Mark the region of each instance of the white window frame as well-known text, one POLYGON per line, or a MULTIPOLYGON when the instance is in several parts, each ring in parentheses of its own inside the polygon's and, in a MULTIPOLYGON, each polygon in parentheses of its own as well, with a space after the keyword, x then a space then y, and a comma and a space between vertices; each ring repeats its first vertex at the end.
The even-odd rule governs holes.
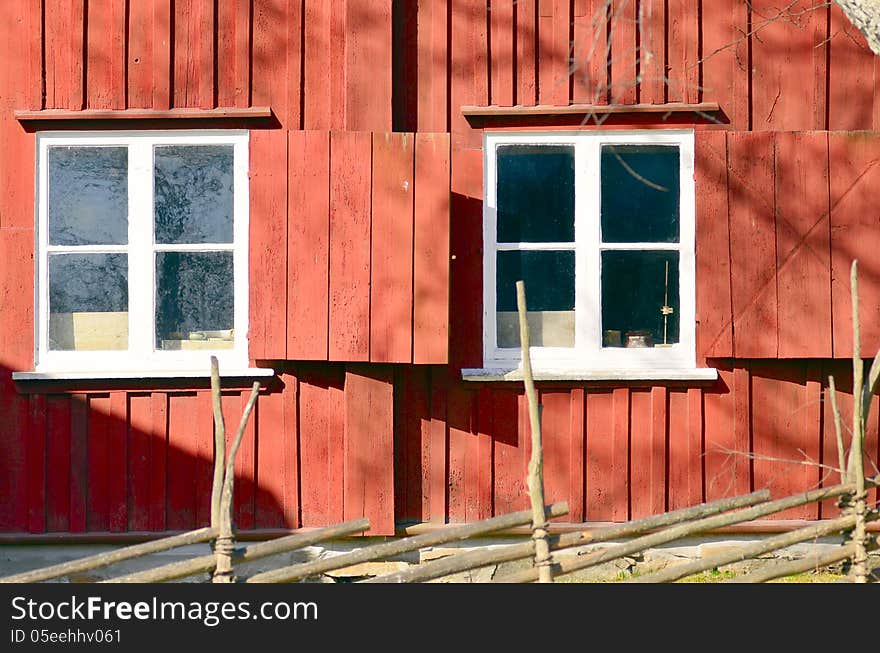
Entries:
MULTIPOLYGON (((483 343, 484 368, 511 369, 521 365, 521 348, 500 348, 496 346, 496 252, 500 249, 558 250, 575 249, 575 345, 571 348, 531 346, 530 356, 533 367, 539 372, 559 370, 561 374, 575 370, 586 371, 642 370, 667 371, 694 369, 696 365, 695 342, 695 227, 694 130, 665 130, 619 131, 504 132, 484 132, 484 162, 485 196, 483 218, 484 233, 483 288, 483 343), (602 145, 676 145, 679 149, 680 206, 678 243, 601 243, 601 180, 599 172, 602 145), (575 245, 559 243, 521 243, 500 245, 497 241, 497 149, 500 145, 568 145, 574 147, 575 229, 575 245), (679 252, 679 342, 664 348, 601 347, 601 250, 667 250, 679 252)), ((529 304, 529 290, 526 286, 526 299, 529 304)))
POLYGON ((35 309, 35 372, 141 371, 145 373, 163 371, 205 371, 210 369, 210 356, 216 356, 221 369, 245 369, 248 361, 247 335, 248 323, 248 233, 249 211, 248 150, 249 134, 247 130, 184 130, 178 131, 44 132, 37 135, 36 190, 37 211, 35 309), (122 245, 50 246, 48 242, 48 151, 52 146, 126 146, 128 150, 128 244, 122 245), (153 152, 155 147, 165 145, 231 145, 233 149, 233 243, 155 244, 153 224, 153 152), (49 298, 48 253, 127 253, 129 278, 128 334, 129 346, 127 350, 105 351, 54 351, 48 349, 49 298), (234 332, 232 348, 213 350, 156 350, 155 345, 155 254, 160 251, 214 252, 230 250, 233 254, 233 270, 234 332))

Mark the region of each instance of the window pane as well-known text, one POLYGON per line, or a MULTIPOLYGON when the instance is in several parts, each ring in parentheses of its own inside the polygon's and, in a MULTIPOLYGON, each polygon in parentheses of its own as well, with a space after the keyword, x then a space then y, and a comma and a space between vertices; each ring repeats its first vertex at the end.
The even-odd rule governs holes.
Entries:
POLYGON ((190 253, 172 252, 158 252, 156 256, 157 310, 156 320, 157 348, 163 350, 228 349, 233 347, 233 252, 190 253))
POLYGON ((603 346, 614 347, 660 346, 679 342, 679 252, 645 251, 604 251, 602 255, 602 314, 603 346))
POLYGON ((48 204, 49 244, 56 245, 124 244, 128 241, 128 188, 127 165, 128 156, 126 147, 51 147, 48 151, 48 204))
POLYGON ((530 344, 534 346, 574 347, 575 258, 573 251, 503 251, 497 253, 497 347, 520 347, 519 328, 515 285, 518 280, 524 280, 529 328, 530 344))
POLYGON ((601 225, 603 242, 679 242, 679 151, 677 146, 631 145, 608 145, 602 147, 601 164, 601 225))
POLYGON ((49 350, 125 350, 128 346, 128 263, 126 254, 61 254, 49 256, 49 350))
POLYGON ((497 242, 574 242, 574 148, 570 146, 509 145, 497 147, 497 242))
POLYGON ((233 238, 233 146, 170 146, 156 147, 154 152, 155 234, 156 242, 162 244, 185 243, 231 243, 233 238))

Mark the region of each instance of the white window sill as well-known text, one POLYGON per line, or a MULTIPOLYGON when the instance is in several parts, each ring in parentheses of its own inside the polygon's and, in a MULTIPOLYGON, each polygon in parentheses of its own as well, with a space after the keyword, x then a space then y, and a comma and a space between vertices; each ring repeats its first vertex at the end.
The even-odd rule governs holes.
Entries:
MULTIPOLYGON (((52 381, 75 380, 123 380, 176 379, 210 378, 210 371, 196 370, 143 370, 121 371, 63 371, 53 372, 19 371, 11 373, 14 381, 52 381)), ((271 368, 221 369, 219 371, 220 377, 233 378, 259 378, 275 376, 275 371, 271 368)))
MULTIPOLYGON (((688 369, 618 369, 600 370, 554 369, 533 370, 533 380, 538 381, 715 381, 719 377, 716 368, 690 368, 688 369)), ((463 381, 483 382, 524 381, 522 368, 463 368, 461 372, 463 381)))

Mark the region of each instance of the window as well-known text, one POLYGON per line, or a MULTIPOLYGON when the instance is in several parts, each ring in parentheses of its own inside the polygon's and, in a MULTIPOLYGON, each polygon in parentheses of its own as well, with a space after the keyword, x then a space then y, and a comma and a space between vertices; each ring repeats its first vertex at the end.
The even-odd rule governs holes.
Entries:
POLYGON ((130 133, 42 133, 38 138, 37 371, 209 369, 208 357, 215 354, 223 365, 247 367, 247 228, 248 200, 246 131, 130 133))
POLYGON ((513 367, 521 360, 515 282, 525 281, 532 360, 536 369, 585 370, 694 369, 694 199, 692 131, 637 131, 614 131, 531 133, 494 132, 485 134, 486 198, 484 205, 484 367, 513 367))

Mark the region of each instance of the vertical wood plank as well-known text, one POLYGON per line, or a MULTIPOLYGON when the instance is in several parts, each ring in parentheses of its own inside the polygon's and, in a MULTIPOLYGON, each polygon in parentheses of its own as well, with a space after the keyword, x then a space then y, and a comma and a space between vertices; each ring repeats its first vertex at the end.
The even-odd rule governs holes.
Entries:
MULTIPOLYGON (((574 439, 570 430, 572 425, 572 398, 569 390, 554 391, 542 390, 539 399, 541 406, 541 433, 544 467, 544 505, 562 501, 571 502, 570 492, 571 486, 571 454, 574 439)), ((572 521, 570 513, 557 521, 572 521)))
POLYGON ((876 129, 873 116, 876 111, 875 99, 877 84, 875 55, 870 50, 863 35, 845 16, 842 11, 835 3, 831 3, 830 12, 830 52, 828 66, 828 130, 853 130, 876 129))
POLYGON ((333 368, 328 387, 328 473, 327 482, 330 488, 328 503, 328 514, 332 524, 343 521, 344 517, 345 447, 345 373, 342 366, 337 366, 333 368))
POLYGON ((852 357, 852 317, 850 283, 850 272, 853 259, 858 259, 860 312, 861 347, 866 356, 880 349, 880 263, 876 255, 880 242, 876 216, 876 189, 880 180, 880 168, 876 154, 878 141, 877 135, 871 132, 829 133, 829 163, 831 214, 831 292, 833 335, 833 353, 835 357, 852 357))
POLYGON ((370 328, 369 345, 371 362, 412 362, 413 340, 413 285, 414 207, 413 203, 414 169, 414 138, 411 134, 385 133, 372 136, 372 203, 370 270, 370 328))
POLYGON ((306 131, 291 131, 289 135, 289 166, 288 187, 289 199, 288 252, 287 355, 290 359, 305 360, 326 360, 328 356, 329 304, 327 292, 329 283, 329 223, 330 141, 328 132, 306 131))
POLYGON ((214 35, 215 25, 214 4, 212 0, 174 0, 174 79, 173 98, 175 107, 210 108, 214 106, 215 83, 214 70, 214 35))
POLYGON ((776 216, 778 319, 779 331, 778 352, 779 358, 800 357, 827 358, 832 356, 830 231, 830 213, 828 189, 828 145, 826 132, 795 133, 785 132, 776 135, 776 216))
POLYGON ((372 147, 370 134, 361 132, 332 132, 331 138, 330 209, 329 346, 329 359, 344 361, 366 361, 369 357, 370 316, 370 252, 371 212, 370 199, 372 147))
POLYGON ((328 482, 329 460, 328 389, 320 374, 310 374, 306 373, 299 376, 298 407, 298 422, 302 480, 301 503, 302 524, 307 527, 324 525, 332 523, 329 513, 329 494, 333 491, 328 482))
POLYGON ((699 47, 700 13, 698 0, 667 0, 668 48, 667 75, 667 102, 679 101, 689 103, 697 103, 701 96, 700 81, 701 53, 699 47))
POLYGON ((446 371, 441 368, 431 368, 430 422, 424 425, 427 460, 424 466, 426 473, 424 480, 424 487, 428 488, 426 505, 428 517, 432 523, 445 523, 447 512, 447 395, 447 382, 446 371))
POLYGON ((65 395, 48 395, 47 400, 47 485, 46 498, 47 520, 46 530, 50 532, 65 532, 69 530, 70 522, 71 451, 71 429, 70 398, 65 395))
MULTIPOLYGON (((247 106, 250 94, 250 53, 251 43, 250 4, 249 0, 218 2, 216 19, 217 27, 217 89, 218 105, 222 107, 240 107, 247 106)), ((289 80, 292 85, 295 80, 289 80)))
POLYGON ((167 465, 168 484, 166 526, 169 530, 188 530, 196 528, 197 470, 201 468, 197 463, 199 452, 199 435, 193 428, 198 409, 196 393, 173 393, 168 398, 167 416, 168 420, 168 442, 167 465))
POLYGON ((637 4, 635 0, 612 0, 610 6, 610 78, 609 82, 610 102, 614 104, 635 104, 638 82, 637 76, 638 54, 636 47, 637 15, 637 4))
MULTIPOLYGON (((653 485, 652 487, 653 461, 654 456, 653 445, 654 410, 651 391, 644 389, 632 389, 630 393, 630 445, 628 490, 630 495, 631 517, 635 519, 651 515, 653 485)), ((620 435, 615 435, 616 447, 620 447, 620 435)), ((614 419, 619 419, 616 410, 614 419)), ((662 415, 665 419, 665 407, 662 415)))
POLYGON ((88 402, 88 435, 87 466, 88 488, 86 510, 86 530, 91 531, 109 531, 109 498, 108 483, 110 474, 109 445, 110 395, 91 395, 88 402))
POLYGON ((494 496, 493 500, 495 513, 500 514, 515 511, 521 502, 521 498, 524 490, 523 479, 520 473, 522 458, 519 430, 519 405, 517 393, 509 390, 499 390, 494 393, 494 496))
POLYGON ((127 98, 125 108, 153 108, 154 60, 154 44, 153 39, 157 37, 158 30, 153 29, 156 16, 156 1, 130 3, 128 8, 126 77, 127 81, 127 98))
MULTIPOLYGON (((234 510, 234 517, 237 528, 247 530, 254 528, 256 487, 255 480, 256 450, 256 439, 255 410, 252 410, 250 417, 247 422, 235 463, 234 510)), ((236 427, 244 412, 250 397, 250 391, 242 391, 239 397, 239 405, 237 413, 236 427)))
POLYGON ((447 4, 449 0, 435 0, 427 4, 420 3, 418 10, 417 38, 418 42, 417 69, 418 84, 417 117, 418 132, 446 132, 449 124, 447 105, 449 72, 447 54, 450 43, 447 37, 447 4))
POLYGON ((288 85, 297 86, 299 79, 299 42, 295 37, 300 15, 297 3, 286 0, 252 0, 251 103, 255 106, 271 106, 274 114, 283 128, 294 129, 299 127, 299 105, 288 106, 288 102, 298 96, 291 96, 288 85))
POLYGON ((346 444, 344 507, 344 519, 348 520, 366 516, 370 521, 370 529, 365 533, 372 535, 394 535, 394 505, 393 452, 393 376, 389 367, 369 368, 353 365, 346 368, 345 432, 346 444))
POLYGON ((476 454, 472 420, 473 415, 471 395, 457 383, 451 383, 448 389, 447 400, 447 424, 448 428, 447 439, 448 446, 447 455, 447 514, 449 523, 461 523, 467 520, 469 493, 471 486, 477 482, 476 473, 476 460, 470 460, 471 456, 476 454))
POLYGON ((630 390, 626 388, 615 388, 612 392, 612 406, 611 477, 611 516, 613 521, 625 521, 631 518, 631 503, 629 470, 630 446, 630 390))
POLYGON ((733 323, 731 299, 731 278, 730 235, 728 219, 728 181, 727 138, 725 132, 711 131, 697 132, 695 140, 696 239, 696 277, 697 351, 698 357, 733 356, 733 323))
POLYGON ((298 407, 299 378, 290 376, 286 379, 282 396, 283 429, 282 434, 282 471, 283 503, 284 527, 289 528, 298 528, 302 525, 300 501, 301 485, 299 472, 301 461, 301 452, 299 440, 299 426, 300 414, 298 407))
POLYGON ((199 390, 196 396, 195 428, 197 453, 195 465, 196 485, 195 517, 197 527, 209 526, 211 519, 211 508, 214 458, 215 454, 214 439, 213 403, 210 390, 199 390))
POLYGON ((346 109, 345 130, 388 131, 392 129, 392 0, 347 0, 345 18, 345 105, 346 109))
POLYGON ((538 26, 538 58, 539 74, 538 103, 558 106, 568 104, 569 92, 569 76, 571 44, 569 36, 569 28, 571 23, 570 2, 566 0, 538 0, 539 9, 538 26))
POLYGON ((73 533, 84 532, 87 526, 88 477, 88 395, 77 393, 70 396, 70 480, 69 531, 73 533))
POLYGON ((701 36, 702 40, 702 97, 704 101, 716 101, 722 107, 730 122, 730 126, 736 130, 748 130, 750 125, 749 89, 750 85, 748 22, 748 4, 737 0, 713 0, 702 4, 701 36))
POLYGON ((669 472, 668 487, 669 507, 671 511, 690 506, 690 481, 688 411, 688 393, 671 389, 668 393, 669 447, 669 472))
POLYGON ((129 396, 128 453, 128 469, 127 473, 128 495, 128 530, 144 531, 149 529, 150 515, 150 480, 152 473, 151 441, 153 421, 152 410, 152 398, 150 394, 134 393, 129 396))
POLYGON ((154 392, 151 396, 151 420, 150 437, 149 516, 149 530, 156 531, 166 530, 166 499, 168 436, 168 417, 167 413, 168 399, 167 393, 161 392, 154 392))
MULTIPOLYGON (((823 428, 822 364, 818 361, 810 361, 806 363, 805 406, 803 411, 802 446, 804 459, 810 463, 802 466, 802 477, 800 481, 800 487, 809 490, 819 487, 823 478, 829 472, 816 465, 822 462, 823 428)), ((814 503, 804 507, 805 518, 813 520, 820 518, 820 504, 814 503)))
POLYGON ((704 390, 705 416, 705 469, 704 483, 706 500, 710 501, 736 494, 738 486, 736 472, 742 473, 742 468, 735 465, 737 461, 730 453, 736 445, 736 403, 735 370, 719 368, 719 378, 712 388, 704 390))
POLYGON ((568 494, 569 514, 562 520, 574 522, 584 521, 585 469, 586 400, 584 388, 572 388, 570 399, 570 423, 569 427, 570 439, 570 453, 568 474, 569 478, 568 494))
POLYGON ((283 483, 283 432, 285 428, 282 391, 272 391, 261 395, 256 416, 257 453, 256 482, 257 492, 255 500, 255 528, 278 528, 284 526, 284 517, 282 508, 284 492, 283 483))
POLYGON ((173 88, 174 63, 172 59, 172 53, 174 38, 172 31, 173 13, 172 0, 153 0, 153 24, 154 34, 152 40, 153 53, 152 62, 152 108, 160 110, 170 108, 172 104, 173 88))
POLYGON ((129 420, 128 399, 127 393, 123 391, 110 392, 108 430, 108 481, 107 485, 109 514, 108 519, 109 531, 118 532, 126 530, 128 521, 127 482, 128 448, 128 424, 129 420))
POLYGON ((514 82, 516 91, 515 104, 527 106, 536 105, 538 98, 537 67, 538 18, 537 13, 537 0, 517 0, 514 9, 516 53, 516 78, 514 82))
POLYGON ((572 73, 572 101, 576 103, 585 103, 606 104, 608 100, 609 83, 608 76, 608 44, 607 35, 609 7, 607 0, 573 0, 573 59, 571 67, 572 73))
MULTIPOLYGON (((340 129, 341 125, 332 124, 333 110, 330 91, 331 87, 330 80, 344 75, 344 63, 341 71, 338 61, 335 66, 331 62, 331 55, 334 50, 331 38, 331 0, 303 0, 305 8, 303 42, 302 46, 304 50, 303 63, 303 128, 315 130, 340 129)), ((268 51, 265 56, 270 56, 268 51)))
POLYGON ((499 106, 513 106, 515 94, 514 83, 515 59, 514 39, 515 31, 514 14, 516 2, 512 0, 494 0, 489 7, 489 29, 491 48, 489 55, 490 63, 490 103, 499 106))
POLYGON ((613 408, 613 393, 605 391, 593 391, 586 393, 587 407, 586 478, 585 521, 612 521, 614 517, 613 507, 616 502, 622 502, 626 505, 627 497, 615 497, 614 475, 612 466, 613 408))
POLYGON ((272 358, 285 358, 287 342, 287 246, 288 242, 287 223, 287 135, 281 130, 268 131, 256 130, 251 133, 250 148, 250 209, 249 282, 250 304, 249 337, 250 355, 251 359, 272 358))
POLYGON ((639 73, 638 102, 656 105, 665 102, 666 92, 666 4, 662 2, 640 2, 638 6, 638 67, 639 73))
POLYGON ((46 395, 30 395, 30 414, 27 447, 27 491, 28 531, 34 533, 41 533, 47 530, 47 504, 46 499, 47 475, 47 406, 46 395))
POLYGON ((88 27, 87 40, 87 108, 96 109, 125 109, 126 81, 125 77, 126 65, 125 49, 126 31, 126 13, 125 0, 109 0, 104 3, 85 3, 88 9, 87 22, 88 27))
POLYGON ((734 349, 736 357, 775 357, 777 353, 777 327, 776 248, 774 181, 774 134, 766 133, 735 133, 729 135, 729 184, 730 238, 734 349))
MULTIPOLYGON (((84 71, 86 31, 84 4, 84 0, 67 0, 46 8, 44 20, 45 26, 45 42, 54 44, 54 47, 45 47, 45 108, 80 109, 84 107, 84 71)), ((21 9, 32 19, 39 16, 39 10, 32 5, 24 4, 21 9)))
POLYGON ((413 281, 413 344, 412 361, 416 364, 442 364, 448 361, 449 316, 450 180, 449 136, 444 134, 415 134, 415 173, 413 281))

